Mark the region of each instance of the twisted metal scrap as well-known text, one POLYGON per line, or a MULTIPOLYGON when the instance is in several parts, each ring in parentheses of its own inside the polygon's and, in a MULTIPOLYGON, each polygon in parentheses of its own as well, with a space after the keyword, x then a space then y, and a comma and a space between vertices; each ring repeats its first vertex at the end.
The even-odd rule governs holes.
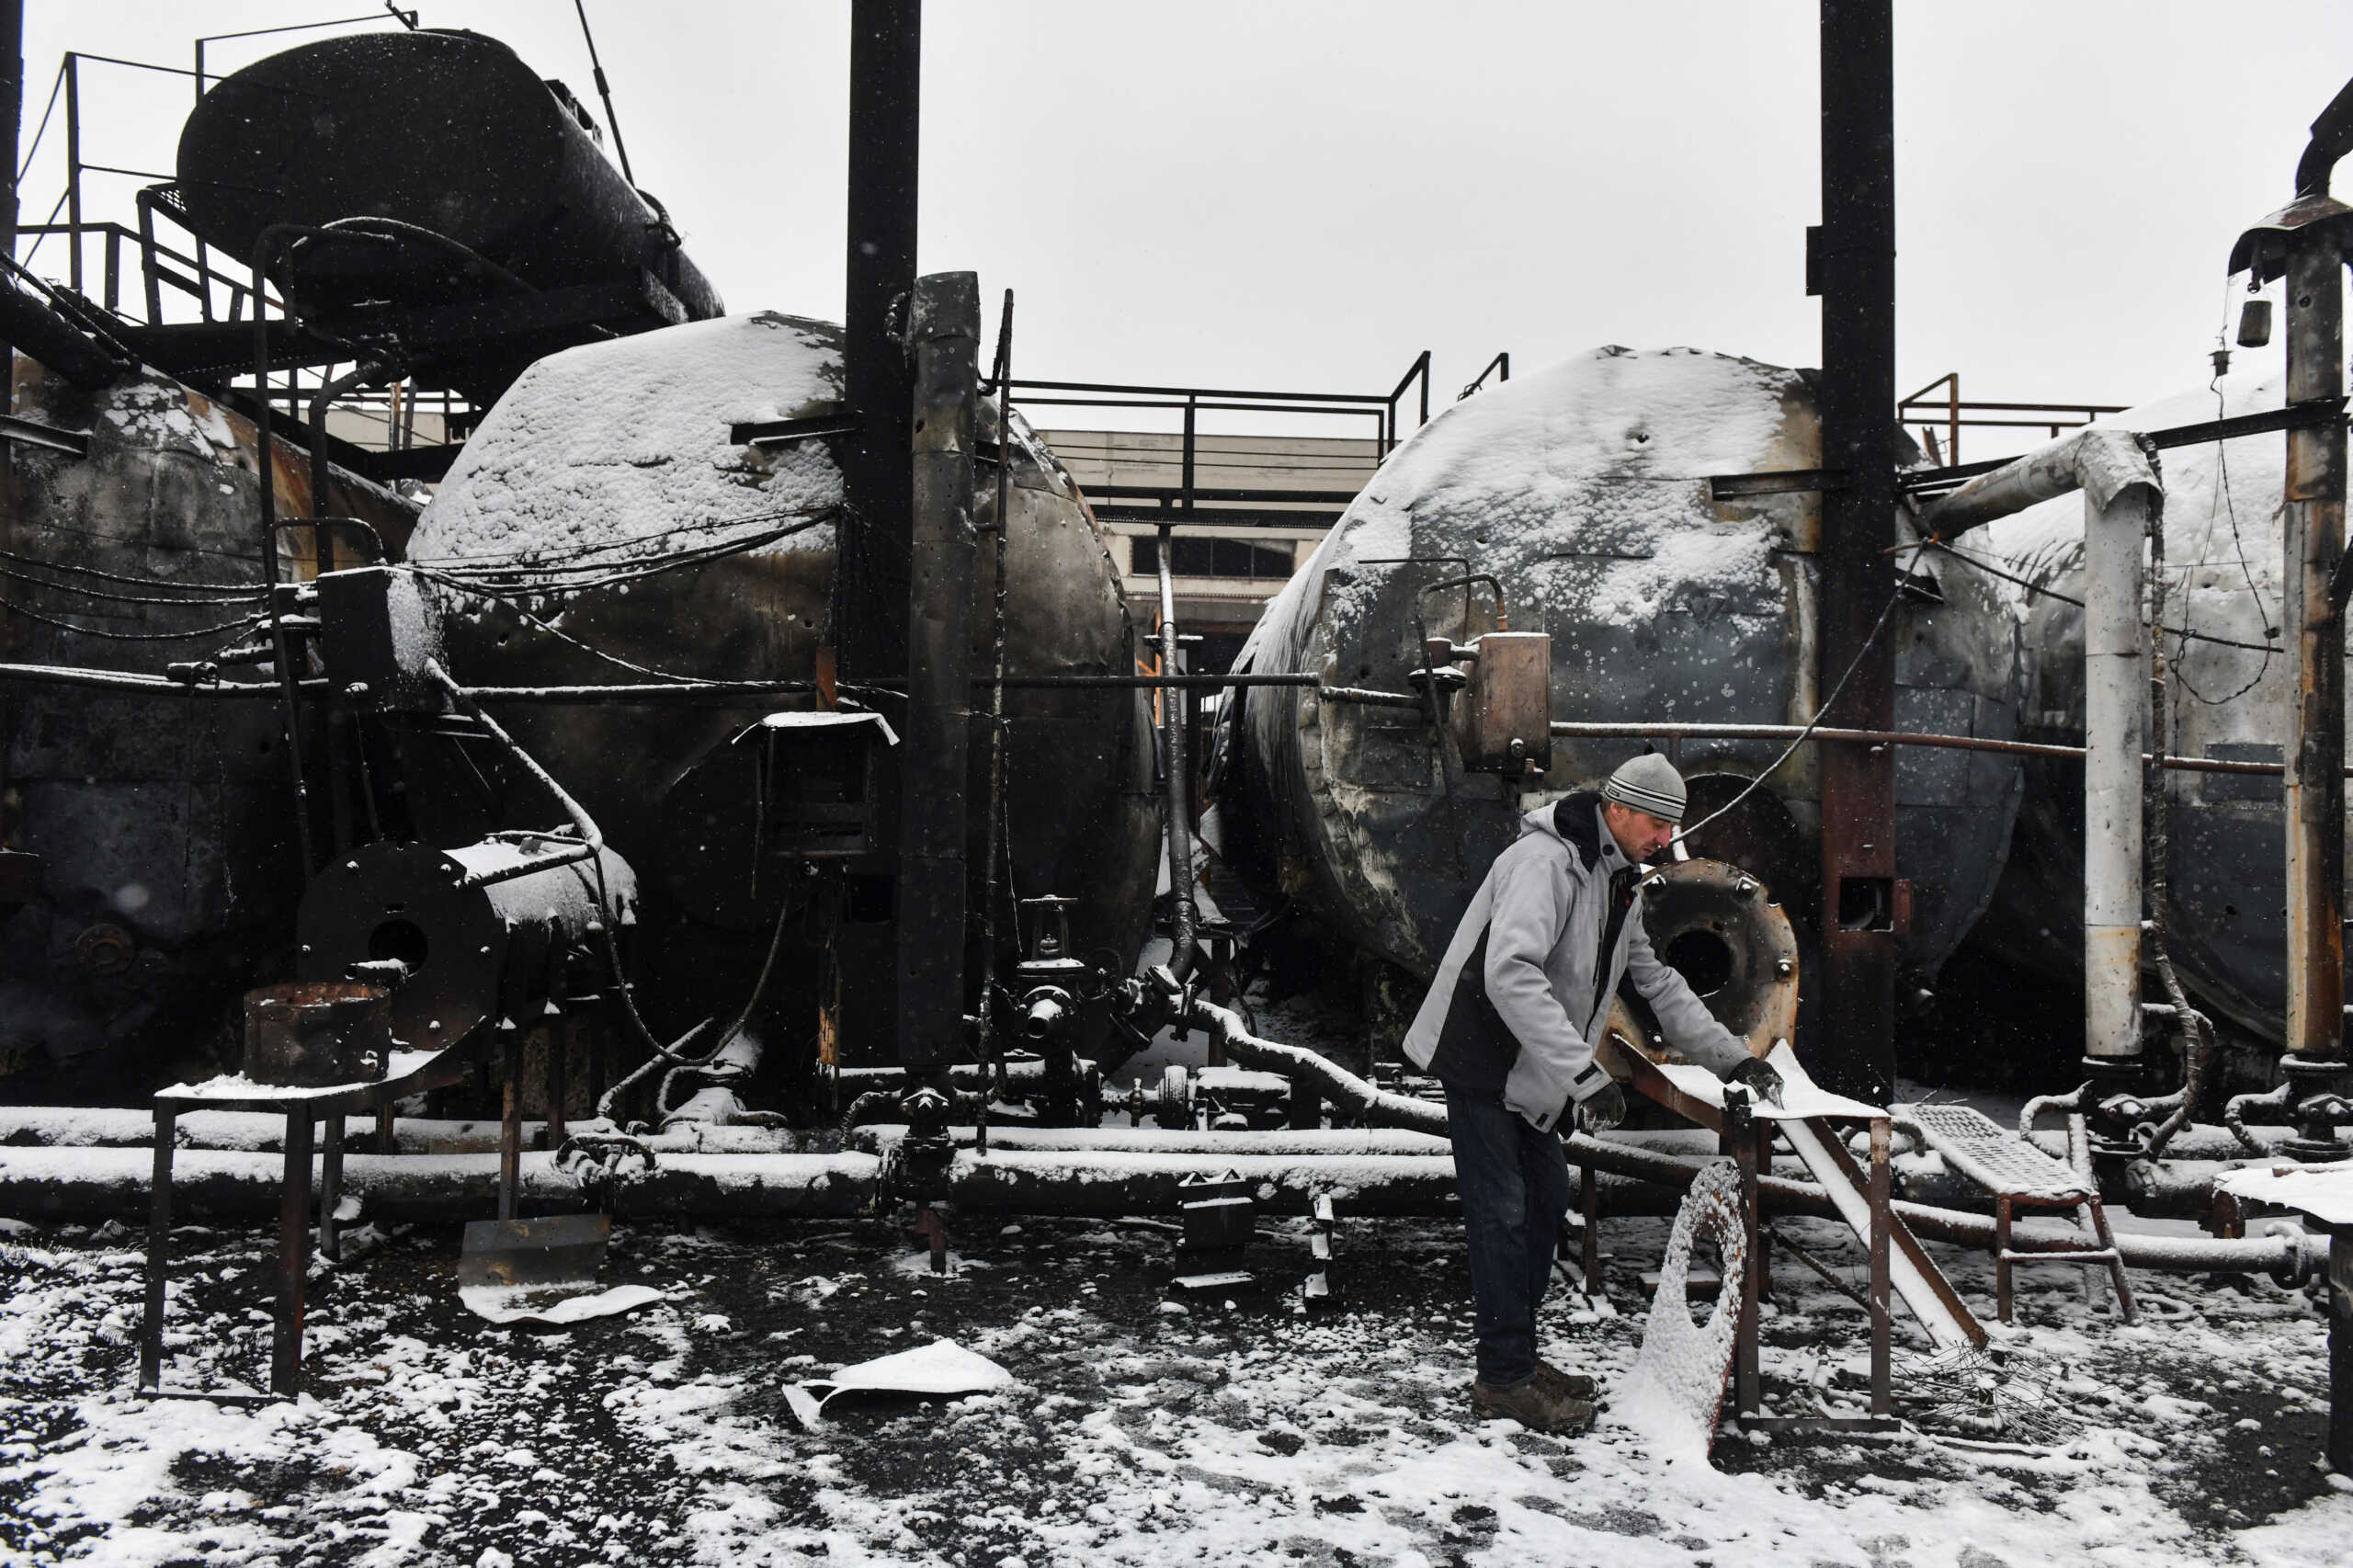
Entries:
POLYGON ((2022 1364, 2017 1354, 1963 1347, 1901 1361, 1895 1369, 1905 1389, 1907 1414, 1925 1426, 1938 1427, 1969 1438, 1999 1438, 2044 1446, 2066 1442, 2081 1429, 2086 1417, 2068 1402, 2057 1374, 2022 1364))

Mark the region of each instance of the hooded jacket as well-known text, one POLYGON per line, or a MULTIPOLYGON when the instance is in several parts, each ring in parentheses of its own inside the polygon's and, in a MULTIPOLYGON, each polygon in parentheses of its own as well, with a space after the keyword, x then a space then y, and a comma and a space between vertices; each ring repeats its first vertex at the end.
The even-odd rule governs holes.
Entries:
POLYGON ((1710 1015, 1685 978, 1656 957, 1643 922, 1642 872, 1625 858, 1601 818, 1601 797, 1588 790, 1526 814, 1518 839, 1496 859, 1471 902, 1404 1043, 1405 1056, 1454 1088, 1501 1096, 1505 1106, 1541 1131, 1552 1131, 1570 1102, 1586 1100, 1610 1080, 1594 1058, 1594 1044, 1620 979, 1628 976, 1653 1007, 1671 1045, 1722 1076, 1750 1059, 1738 1039, 1710 1015))

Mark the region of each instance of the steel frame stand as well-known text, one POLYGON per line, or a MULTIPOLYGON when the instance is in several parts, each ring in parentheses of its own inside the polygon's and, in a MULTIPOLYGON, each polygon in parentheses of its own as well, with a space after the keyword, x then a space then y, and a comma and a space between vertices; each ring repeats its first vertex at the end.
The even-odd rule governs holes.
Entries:
POLYGON ((333 1260, 341 1250, 334 1210, 341 1196, 346 1119, 352 1114, 377 1113, 381 1133, 384 1117, 395 1100, 461 1081, 472 1071, 472 1051, 462 1044, 438 1053, 413 1052, 384 1080, 309 1088, 285 1087, 275 1092, 210 1094, 201 1084, 159 1094, 153 1099, 154 1137, 138 1386, 142 1397, 191 1398, 237 1404, 295 1397, 301 1374, 307 1274, 311 1256, 312 1165, 317 1127, 325 1124, 320 1189, 319 1246, 333 1260), (286 1116, 271 1367, 268 1394, 165 1389, 160 1385, 174 1198, 173 1175, 176 1119, 182 1111, 194 1108, 259 1110, 286 1116))

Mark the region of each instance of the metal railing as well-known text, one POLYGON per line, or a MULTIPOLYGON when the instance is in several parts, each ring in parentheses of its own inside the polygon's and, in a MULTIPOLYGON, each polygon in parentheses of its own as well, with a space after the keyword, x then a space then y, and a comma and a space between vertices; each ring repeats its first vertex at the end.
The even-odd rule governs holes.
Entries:
POLYGON ((2054 439, 2063 431, 2092 424, 2100 415, 2125 412, 2125 406, 2079 403, 1974 401, 1961 397, 1960 372, 1949 372, 1898 402, 1898 423, 1919 426, 1932 459, 1941 467, 1960 464, 1960 432, 1963 426, 2042 428, 2054 439), (1943 449, 1938 451, 1934 431, 1939 426, 1947 432, 1943 449), (1929 396, 1943 387, 1943 396, 1929 396))
MULTIPOLYGON (((1010 380, 1015 401, 1028 408, 1058 407, 1167 411, 1181 415, 1180 431, 1173 452, 1110 451, 1100 460, 1176 467, 1174 484, 1090 483, 1086 487, 1098 515, 1109 520, 1171 520, 1171 514, 1210 513, 1191 520, 1221 523, 1329 523, 1358 492, 1322 485, 1256 484, 1239 486, 1203 485, 1199 478, 1204 468, 1248 466, 1263 474, 1265 467, 1215 462, 1233 452, 1203 448, 1199 417, 1204 411, 1370 421, 1369 472, 1404 439, 1403 419, 1410 407, 1419 426, 1429 418, 1431 353, 1424 349, 1389 392, 1290 392, 1017 379, 1010 380)), ((1344 467, 1326 459, 1304 466, 1325 473, 1344 467)))

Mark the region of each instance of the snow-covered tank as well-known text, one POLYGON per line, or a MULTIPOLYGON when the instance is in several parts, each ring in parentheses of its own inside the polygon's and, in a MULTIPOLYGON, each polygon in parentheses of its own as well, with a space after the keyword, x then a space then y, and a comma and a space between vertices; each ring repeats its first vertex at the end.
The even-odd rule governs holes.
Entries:
MULTIPOLYGON (((2176 675, 2167 710, 2168 751, 2183 756, 2280 763, 2293 687, 2277 630, 2279 621, 2285 438, 2275 433, 2164 450, 2167 653, 2176 675)), ((2285 999, 2284 825, 2279 777, 2170 770, 2165 774, 2170 821, 2168 948, 2188 989, 2208 1009, 2264 1042, 2279 1041, 2285 999)), ((2084 568, 2082 498, 2071 494, 2044 503, 1958 541, 1959 548, 1995 555, 2031 586, 2014 590, 2027 635, 2023 738, 2081 744, 2085 723, 2084 610, 2084 568)), ((2081 971, 2070 934, 2080 926, 2083 892, 2082 775, 2074 764, 2030 762, 2013 855, 1978 940, 2005 958, 2060 977, 2081 971)), ((2121 428, 2153 430, 2281 408, 2282 382, 2243 378, 2154 401, 2109 420, 2121 428)))
MULTIPOLYGON (((762 312, 699 323, 572 349, 536 363, 493 408, 417 526, 409 559, 440 597, 449 666, 468 686, 530 687, 676 681, 810 681, 821 674, 820 650, 842 642, 831 625, 842 480, 826 438, 746 441, 737 426, 839 414, 842 334, 834 324, 762 312)), ((738 1006, 767 971, 767 1038, 799 1057, 822 1038, 842 1062, 892 1058, 896 854, 886 841, 904 699, 840 670, 845 710, 877 713, 882 723, 808 722, 823 705, 814 694, 733 694, 565 706, 490 700, 485 705, 583 805, 640 875, 641 997, 656 1028, 676 1031, 738 1006), (821 838, 811 859, 777 858, 787 829, 821 838)), ((1013 897, 1069 896, 1083 944, 1124 975, 1140 948, 1152 894, 1158 820, 1148 705, 1131 689, 1016 688, 1006 692, 1006 855, 997 882, 998 973, 1010 974, 1017 954, 1013 897)), ((980 427, 979 522, 994 528, 996 456, 1011 454, 1007 670, 1016 675, 1123 675, 1134 669, 1134 630, 1104 537, 1068 474, 1018 419, 1006 443, 985 399, 980 427)), ((419 822, 433 843, 463 844, 545 802, 520 787, 506 800, 472 774, 486 748, 413 732, 400 746, 419 822)), ((990 794, 986 724, 976 722, 970 752, 972 907, 977 916, 990 794)), ((987 670, 995 609, 991 550, 973 589, 974 670, 987 670)))
MULTIPOLYGON (((1692 349, 1638 352, 1612 346, 1481 392, 1441 414, 1390 456, 1313 557, 1275 599, 1236 663, 1238 672, 1313 672, 1326 686, 1406 691, 1421 656, 1416 602, 1430 637, 1466 641, 1495 627, 1485 591, 1420 594, 1427 585, 1476 572, 1499 578, 1513 630, 1551 635, 1551 716, 1559 721, 1802 724, 1815 712, 1819 494, 1802 492, 1714 499, 1710 477, 1819 467, 1819 428, 1810 373, 1692 349)), ((1491 858, 1510 842, 1521 811, 1600 779, 1645 739, 1554 739, 1549 772, 1520 781, 1453 770, 1423 711, 1325 698, 1313 688, 1255 687, 1225 710, 1208 833, 1217 852, 1262 894, 1287 898, 1351 946, 1426 979, 1491 858)), ((1907 748, 1896 756, 1898 872, 1914 889, 1903 955, 1918 974, 1933 973, 1984 909, 2005 857, 2020 788, 2017 761, 2000 754, 1907 748)), ((1983 573, 1947 557, 1915 565, 1884 632, 1897 643, 1898 727, 2003 738, 2015 731, 2018 661, 2015 621, 1983 573)), ((1817 951, 1820 849, 1815 755, 1806 746, 1690 846, 1756 875, 1788 909, 1806 956, 1817 951)), ((1781 753, 1785 742, 1653 737, 1688 779, 1693 822, 1733 799, 1781 753)), ((1723 962, 1699 939, 1669 955, 1698 975, 1723 962)))

